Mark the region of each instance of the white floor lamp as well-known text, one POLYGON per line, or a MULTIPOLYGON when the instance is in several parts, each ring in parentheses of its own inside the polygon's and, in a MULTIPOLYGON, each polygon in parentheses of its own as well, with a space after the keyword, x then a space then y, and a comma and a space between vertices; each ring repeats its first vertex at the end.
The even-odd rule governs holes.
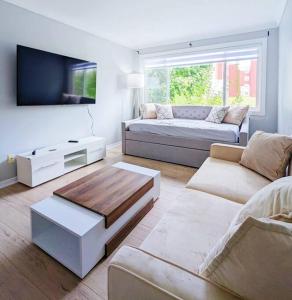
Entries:
POLYGON ((142 102, 142 99, 141 90, 144 86, 144 75, 140 73, 131 73, 127 75, 127 87, 131 89, 133 89, 133 96, 132 94, 133 100, 133 117, 136 118, 139 116, 139 109, 142 102))

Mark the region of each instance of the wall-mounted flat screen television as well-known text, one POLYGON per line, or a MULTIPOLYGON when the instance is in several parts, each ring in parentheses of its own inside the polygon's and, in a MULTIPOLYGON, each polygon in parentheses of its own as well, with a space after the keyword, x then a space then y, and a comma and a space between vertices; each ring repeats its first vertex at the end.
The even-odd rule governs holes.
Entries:
POLYGON ((38 105, 55 105, 78 104, 95 104, 96 98, 96 76, 97 64, 93 62, 77 59, 44 51, 22 46, 17 44, 17 105, 21 106, 38 105))

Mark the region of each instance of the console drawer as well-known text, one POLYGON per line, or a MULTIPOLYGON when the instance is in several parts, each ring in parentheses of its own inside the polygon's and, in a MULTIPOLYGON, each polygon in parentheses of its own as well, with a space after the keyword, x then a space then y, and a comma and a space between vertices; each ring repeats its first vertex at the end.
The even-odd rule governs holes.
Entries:
POLYGON ((35 186, 47 181, 48 181, 59 176, 63 175, 64 171, 64 165, 63 161, 49 161, 45 163, 47 164, 43 164, 37 168, 34 169, 32 173, 32 186, 35 186))

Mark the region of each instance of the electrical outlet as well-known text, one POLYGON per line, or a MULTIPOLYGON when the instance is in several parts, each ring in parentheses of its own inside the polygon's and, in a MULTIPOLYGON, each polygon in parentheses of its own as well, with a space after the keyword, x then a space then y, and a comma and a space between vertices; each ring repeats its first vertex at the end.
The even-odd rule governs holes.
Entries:
POLYGON ((15 161, 15 155, 13 154, 8 154, 7 159, 8 163, 14 163, 15 161))

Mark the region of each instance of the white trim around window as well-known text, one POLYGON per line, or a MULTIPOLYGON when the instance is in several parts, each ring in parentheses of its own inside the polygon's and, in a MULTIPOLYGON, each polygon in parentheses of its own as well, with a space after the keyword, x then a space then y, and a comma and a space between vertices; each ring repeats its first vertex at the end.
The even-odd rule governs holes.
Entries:
POLYGON ((197 47, 192 47, 185 49, 166 51, 155 53, 141 55, 141 63, 144 68, 148 66, 155 66, 155 62, 157 66, 161 66, 165 63, 166 68, 173 60, 177 66, 181 62, 185 64, 184 57, 193 56, 198 59, 197 64, 201 63, 205 56, 206 62, 208 62, 207 56, 214 58, 213 62, 228 61, 228 55, 233 52, 240 49, 245 50, 246 58, 249 55, 253 55, 252 49, 256 48, 257 62, 257 106, 249 111, 251 115, 265 116, 266 80, 267 48, 267 37, 263 37, 263 38, 219 44, 197 47), (197 58, 203 58, 201 61, 197 58))

